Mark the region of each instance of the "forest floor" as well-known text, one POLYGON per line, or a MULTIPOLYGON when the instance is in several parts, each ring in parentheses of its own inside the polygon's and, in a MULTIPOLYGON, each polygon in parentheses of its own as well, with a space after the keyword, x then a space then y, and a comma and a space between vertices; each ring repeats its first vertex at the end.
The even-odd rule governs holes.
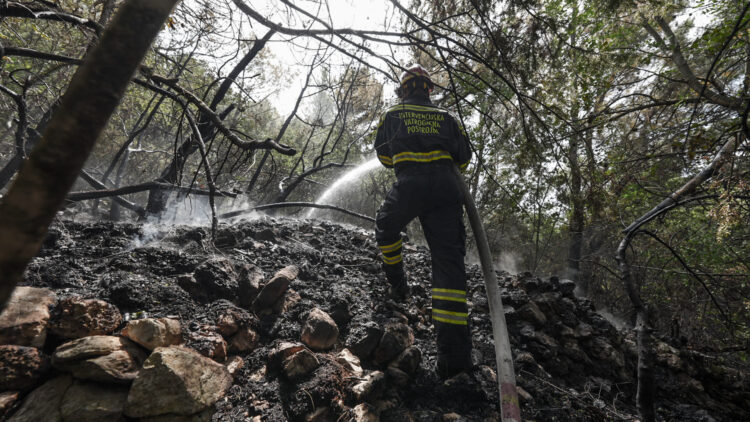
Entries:
MULTIPOLYGON (((61 298, 74 295, 105 300, 119 307, 126 319, 169 316, 180 319, 186 346, 202 350, 195 333, 215 324, 220 311, 241 304, 242 275, 250 268, 261 270, 266 280, 289 264, 300 269, 297 278, 291 282, 286 301, 273 312, 251 316, 261 340, 254 350, 239 355, 244 362, 226 396, 215 404, 214 421, 346 420, 345 411, 357 404, 351 393, 352 380, 341 371, 333 356, 345 347, 356 348, 367 332, 398 324, 408 326, 421 353, 418 369, 405 381, 393 380, 384 362, 378 362, 369 352, 359 352, 364 372, 383 371, 389 374, 376 393, 369 394, 366 401, 382 421, 499 421, 494 350, 486 297, 479 268, 475 265, 467 266, 472 337, 477 368, 473 376, 441 382, 436 375, 434 333, 430 320, 430 256, 426 247, 407 245, 404 254, 413 294, 404 304, 390 301, 372 232, 321 221, 264 217, 221 224, 215 240, 205 227, 59 221, 53 225, 41 251, 26 272, 24 285, 51 288, 61 298), (339 339, 332 350, 315 353, 322 364, 309 374, 293 381, 269 363, 269 357, 281 341, 298 342, 309 311, 317 307, 330 314, 340 329, 339 339)), ((632 330, 619 330, 597 312, 589 300, 574 296, 574 283, 552 277, 541 279, 529 274, 498 273, 513 347, 523 420, 544 421, 635 421, 635 342, 632 330)), ((659 341, 656 359, 658 420, 671 421, 717 421, 750 420, 750 392, 744 374, 723 364, 719 358, 676 348, 659 341)), ((44 347, 49 354, 60 344, 50 337, 44 347)))

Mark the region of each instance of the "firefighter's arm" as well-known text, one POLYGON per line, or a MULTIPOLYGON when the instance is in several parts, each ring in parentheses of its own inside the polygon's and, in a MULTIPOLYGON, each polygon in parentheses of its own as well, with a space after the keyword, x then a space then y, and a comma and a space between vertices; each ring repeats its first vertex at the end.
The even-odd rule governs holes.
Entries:
POLYGON ((455 156, 455 161, 461 172, 465 171, 470 161, 472 154, 468 136, 462 124, 458 120, 454 118, 455 129, 457 145, 457 152, 455 156))
POLYGON ((374 141, 374 146, 378 158, 382 165, 388 168, 392 168, 393 166, 392 157, 390 149, 390 145, 386 142, 386 137, 385 122, 386 116, 384 113, 379 121, 378 126, 373 133, 374 141))

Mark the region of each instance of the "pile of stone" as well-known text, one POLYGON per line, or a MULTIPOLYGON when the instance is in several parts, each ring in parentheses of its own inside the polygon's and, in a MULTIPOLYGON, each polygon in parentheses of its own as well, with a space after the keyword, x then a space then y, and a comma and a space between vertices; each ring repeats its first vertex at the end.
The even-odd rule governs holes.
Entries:
POLYGON ((149 421, 209 420, 212 405, 223 396, 232 383, 231 373, 226 367, 182 345, 182 331, 178 320, 166 318, 132 320, 123 325, 122 315, 116 307, 102 300, 70 297, 58 301, 54 292, 44 288, 18 287, 0 317, 0 384, 0 413, 11 414, 9 421, 118 421, 126 417, 149 421), (48 356, 44 347, 62 341, 48 356))
MULTIPOLYGON (((213 308, 219 309, 214 324, 205 324, 184 331, 176 318, 144 318, 125 321, 117 307, 103 300, 72 296, 58 300, 56 293, 47 288, 17 287, 0 319, 0 416, 12 421, 118 421, 127 418, 150 422, 209 421, 214 411, 214 404, 224 396, 233 383, 233 375, 246 365, 243 357, 254 350, 259 342, 257 315, 279 314, 300 299, 288 286, 298 275, 297 267, 289 266, 279 271, 266 283, 254 275, 243 301, 254 313, 225 300, 216 301, 213 308)), ((377 421, 377 411, 369 403, 383 395, 386 377, 403 386, 420 365, 420 350, 412 346, 415 338, 406 324, 391 324, 382 329, 368 330, 363 337, 352 336, 351 350, 342 347, 337 323, 323 310, 315 308, 308 313, 298 342, 275 341, 265 364, 255 369, 262 374, 279 372, 292 385, 311 380, 313 371, 324 365, 335 367, 340 381, 338 398, 329 406, 318 406, 304 418, 310 421, 326 421, 335 413, 347 412, 354 421, 377 421), (358 355, 388 366, 386 371, 363 371, 358 355)), ((322 377, 331 375, 323 370, 322 377)))

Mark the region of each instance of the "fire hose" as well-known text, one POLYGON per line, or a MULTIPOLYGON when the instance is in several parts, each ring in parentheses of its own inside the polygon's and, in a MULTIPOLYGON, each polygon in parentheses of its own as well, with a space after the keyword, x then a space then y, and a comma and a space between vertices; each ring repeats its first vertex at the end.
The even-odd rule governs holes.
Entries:
POLYGON ((486 234, 477 209, 468 187, 458 168, 453 166, 464 198, 464 204, 475 239, 483 273, 488 301, 493 334, 496 358, 498 386, 501 409, 501 421, 506 422, 520 422, 521 418, 509 337, 500 293, 486 234))

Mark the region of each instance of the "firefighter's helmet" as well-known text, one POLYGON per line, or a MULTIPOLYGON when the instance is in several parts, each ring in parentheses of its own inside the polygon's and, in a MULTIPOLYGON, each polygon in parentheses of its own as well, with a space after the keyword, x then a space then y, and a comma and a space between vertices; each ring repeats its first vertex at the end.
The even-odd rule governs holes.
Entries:
POLYGON ((431 79, 428 71, 418 64, 412 64, 407 66, 405 71, 401 74, 400 81, 400 85, 397 91, 398 97, 403 97, 414 89, 416 88, 421 89, 429 93, 433 91, 434 85, 431 79))

